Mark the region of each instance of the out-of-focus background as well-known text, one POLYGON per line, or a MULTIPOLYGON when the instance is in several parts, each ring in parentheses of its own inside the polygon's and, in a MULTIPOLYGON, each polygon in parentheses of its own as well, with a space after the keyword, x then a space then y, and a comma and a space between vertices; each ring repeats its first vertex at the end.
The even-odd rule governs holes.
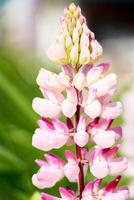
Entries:
MULTIPOLYGON (((40 200, 39 191, 31 184, 31 175, 36 172, 38 168, 34 162, 34 158, 42 158, 43 152, 37 150, 31 146, 31 140, 33 132, 37 126, 36 122, 39 117, 32 111, 31 104, 33 97, 41 95, 35 82, 38 71, 41 66, 48 68, 53 71, 57 71, 57 66, 48 60, 45 53, 47 48, 54 40, 59 27, 59 20, 63 13, 63 8, 68 5, 71 1, 63 0, 0 0, 0 200, 40 200)), ((134 85, 134 0, 81 0, 73 2, 80 5, 91 29, 96 35, 96 37, 102 45, 104 50, 102 61, 110 61, 112 68, 111 70, 116 72, 119 77, 119 91, 116 98, 122 100, 124 104, 124 115, 116 123, 123 123, 124 131, 124 143, 122 147, 122 153, 128 156, 129 162, 129 168, 125 174, 122 184, 130 183, 131 198, 134 199, 134 148, 134 85)), ((57 193, 58 184, 55 188, 47 191, 57 193)), ((57 153, 62 156, 64 150, 60 149, 57 153)), ((62 184, 67 185, 67 181, 63 179, 62 184)))

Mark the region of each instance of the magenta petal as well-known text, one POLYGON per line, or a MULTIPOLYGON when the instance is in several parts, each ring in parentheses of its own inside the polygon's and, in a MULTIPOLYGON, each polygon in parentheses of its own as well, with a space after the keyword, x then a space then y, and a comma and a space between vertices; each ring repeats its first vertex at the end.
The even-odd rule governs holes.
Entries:
POLYGON ((66 150, 65 153, 66 158, 69 162, 69 160, 76 161, 76 158, 72 152, 68 150, 66 150))
POLYGON ((59 189, 60 194, 63 199, 70 200, 73 198, 74 198, 75 193, 73 193, 75 192, 70 189, 61 187, 59 189))
POLYGON ((73 129, 74 127, 74 126, 71 119, 67 117, 67 122, 66 122, 69 129, 73 129))
POLYGON ((120 181, 121 180, 121 176, 116 177, 113 181, 111 181, 105 188, 105 192, 110 192, 114 190, 115 190, 115 189, 120 181))
POLYGON ((63 160, 57 156, 53 154, 49 153, 50 154, 46 154, 44 155, 47 161, 50 165, 63 166, 64 164, 63 160))
POLYGON ((60 200, 60 198, 54 196, 44 193, 42 193, 41 196, 41 200, 60 200))

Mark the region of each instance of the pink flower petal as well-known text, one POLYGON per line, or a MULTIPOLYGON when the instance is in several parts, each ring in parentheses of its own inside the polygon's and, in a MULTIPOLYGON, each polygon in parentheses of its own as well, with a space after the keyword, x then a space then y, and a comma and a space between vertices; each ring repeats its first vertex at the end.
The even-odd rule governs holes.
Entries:
POLYGON ((77 145, 81 147, 83 147, 88 143, 89 137, 88 133, 82 130, 77 132, 76 132, 74 136, 74 140, 77 145))
POLYGON ((108 166, 106 161, 98 161, 97 163, 92 165, 90 169, 91 172, 96 178, 101 179, 107 176, 108 174, 108 166))
POLYGON ((62 198, 68 200, 72 200, 72 199, 76 197, 73 195, 75 195, 74 191, 71 190, 71 189, 60 187, 59 190, 60 194, 62 198))
POLYGON ((60 200, 60 198, 50 195, 46 193, 42 193, 41 196, 41 200, 60 200))
POLYGON ((45 117, 52 118, 56 117, 60 114, 61 108, 58 104, 54 103, 53 103, 47 99, 40 98, 36 97, 33 101, 32 106, 34 111, 40 115, 40 116, 45 117))
POLYGON ((97 117, 101 114, 101 105, 99 101, 97 100, 94 101, 90 104, 85 106, 84 111, 85 113, 93 119, 97 117))
POLYGON ((65 99, 62 104, 62 111, 65 116, 69 118, 70 118, 75 114, 76 110, 76 105, 71 102, 67 99, 65 99))
POLYGON ((105 131, 99 130, 98 130, 96 135, 95 133, 94 139, 95 143, 103 148, 108 148, 112 146, 115 142, 115 132, 113 131, 105 131))
POLYGON ((121 174, 127 169, 128 163, 126 158, 124 157, 118 157, 120 158, 116 158, 108 162, 109 170, 109 174, 113 176, 115 176, 121 174))

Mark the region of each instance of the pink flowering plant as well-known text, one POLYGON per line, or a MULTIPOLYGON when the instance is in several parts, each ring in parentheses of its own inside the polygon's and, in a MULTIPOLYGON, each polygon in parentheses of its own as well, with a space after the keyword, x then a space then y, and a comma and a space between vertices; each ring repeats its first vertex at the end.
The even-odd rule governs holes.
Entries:
POLYGON ((122 113, 122 106, 120 102, 113 102, 112 98, 116 91, 117 79, 116 74, 112 73, 106 76, 109 67, 108 63, 95 64, 102 53, 102 47, 96 39, 94 33, 87 27, 86 18, 82 15, 80 7, 76 6, 72 3, 64 11, 64 15, 61 21, 61 27, 55 43, 47 50, 47 55, 52 61, 61 65, 61 72, 57 74, 42 68, 39 73, 37 78, 37 82, 44 98, 35 97, 32 105, 35 112, 39 114, 41 118, 38 122, 39 128, 36 129, 32 139, 33 146, 48 153, 44 154, 45 160, 35 160, 40 170, 32 176, 32 181, 35 186, 40 189, 51 188, 65 176, 70 183, 78 183, 77 192, 69 188, 59 187, 60 196, 56 197, 42 192, 41 197, 42 200, 99 200, 124 200, 128 199, 128 189, 126 186, 118 187, 121 175, 127 167, 127 159, 124 157, 118 157, 117 154, 120 148, 119 142, 122 137, 122 131, 121 127, 112 127, 112 122, 122 113), (56 155, 49 152, 53 149, 59 149, 65 145, 67 146, 75 145, 75 153, 69 150, 65 150, 65 161, 56 155), (102 188, 102 180, 108 176, 115 176, 112 181, 102 188), (94 180, 90 180, 86 184, 85 177, 89 170, 94 177, 94 180), (64 123, 60 118, 64 114, 64 123))

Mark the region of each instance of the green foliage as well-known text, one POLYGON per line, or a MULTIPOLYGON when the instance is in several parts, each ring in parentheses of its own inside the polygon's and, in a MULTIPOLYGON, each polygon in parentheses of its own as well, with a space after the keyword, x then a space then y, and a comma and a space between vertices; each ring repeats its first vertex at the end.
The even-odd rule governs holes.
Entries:
POLYGON ((31 145, 31 138, 35 128, 38 117, 32 110, 31 105, 32 100, 36 95, 40 95, 37 87, 35 84, 35 77, 38 69, 34 66, 38 61, 31 56, 22 55, 24 54, 14 52, 14 55, 11 51, 7 51, 2 50, 0 57, 0 200, 28 200, 30 196, 31 196, 35 189, 31 183, 31 177, 33 173, 37 170, 34 160, 36 157, 40 157, 41 154, 42 153, 35 149, 31 145))

